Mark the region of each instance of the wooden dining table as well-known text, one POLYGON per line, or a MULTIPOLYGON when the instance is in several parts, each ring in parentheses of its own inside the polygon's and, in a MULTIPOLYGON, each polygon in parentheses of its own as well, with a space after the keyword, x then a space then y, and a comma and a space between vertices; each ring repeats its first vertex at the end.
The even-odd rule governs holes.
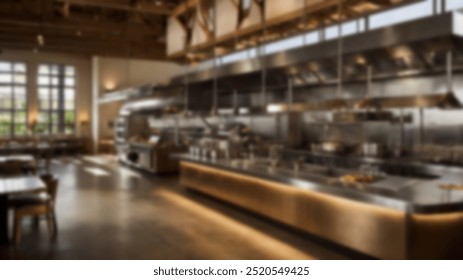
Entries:
POLYGON ((16 155, 0 156, 0 171, 4 165, 8 165, 11 161, 21 162, 24 168, 28 168, 31 171, 35 173, 37 172, 37 162, 34 156, 26 154, 20 154, 16 155))
POLYGON ((8 237, 8 196, 13 195, 31 193, 45 191, 46 187, 43 181, 37 176, 20 176, 16 177, 10 177, 0 178, 0 244, 6 244, 9 242, 8 237))

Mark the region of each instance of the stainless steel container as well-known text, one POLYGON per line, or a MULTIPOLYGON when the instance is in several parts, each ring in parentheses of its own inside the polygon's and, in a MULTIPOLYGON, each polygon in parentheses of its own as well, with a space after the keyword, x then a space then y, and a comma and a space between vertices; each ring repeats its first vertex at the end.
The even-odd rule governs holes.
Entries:
POLYGON ((359 147, 360 153, 362 156, 371 157, 379 157, 384 156, 387 154, 387 150, 385 146, 383 144, 372 142, 368 142, 366 143, 361 143, 359 147))

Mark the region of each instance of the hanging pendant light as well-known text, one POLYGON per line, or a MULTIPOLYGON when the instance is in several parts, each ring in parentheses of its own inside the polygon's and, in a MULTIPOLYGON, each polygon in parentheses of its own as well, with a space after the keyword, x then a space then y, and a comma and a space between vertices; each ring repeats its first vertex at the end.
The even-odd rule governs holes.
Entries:
POLYGON ((189 110, 189 76, 188 78, 189 72, 189 65, 188 58, 186 58, 185 61, 183 82, 184 84, 184 110, 183 115, 184 117, 188 117, 191 116, 191 112, 189 110))
POLYGON ((217 18, 216 1, 214 1, 213 12, 213 33, 212 31, 213 37, 213 63, 214 69, 213 90, 213 103, 211 112, 211 116, 217 116, 218 114, 218 77, 217 70, 218 66, 217 51, 216 40, 217 18))
POLYGON ((45 44, 45 38, 42 34, 38 34, 37 36, 37 40, 38 46, 43 47, 45 44))
MULTIPOLYGON (((43 5, 43 0, 40 3, 40 19, 38 22, 38 29, 39 31, 36 37, 37 45, 38 47, 42 47, 45 46, 45 37, 43 34, 43 16, 44 18, 43 12, 44 14, 43 5)), ((35 53, 37 48, 34 48, 34 53, 35 53)))

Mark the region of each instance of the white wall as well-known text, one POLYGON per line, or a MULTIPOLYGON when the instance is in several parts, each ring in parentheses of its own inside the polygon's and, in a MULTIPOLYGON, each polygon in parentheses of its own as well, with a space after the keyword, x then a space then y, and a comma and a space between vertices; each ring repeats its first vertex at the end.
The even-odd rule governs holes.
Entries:
POLYGON ((182 67, 173 63, 153 61, 143 60, 131 60, 116 58, 99 57, 99 72, 100 86, 101 90, 100 95, 104 94, 105 92, 124 89, 149 83, 153 83, 166 84, 174 76, 182 72, 182 67))
MULTIPOLYGON (((143 60, 130 60, 117 58, 99 57, 94 59, 94 67, 98 69, 92 69, 97 72, 93 74, 98 80, 98 85, 94 86, 94 90, 98 90, 98 92, 93 92, 94 96, 103 96, 105 93, 143 85, 149 83, 162 84, 166 84, 175 76, 180 74, 184 71, 182 67, 174 63, 143 60)), ((99 105, 95 110, 94 114, 98 114, 98 118, 95 118, 95 142, 105 138, 113 138, 113 132, 107 124, 116 118, 122 103, 120 102, 99 105)))

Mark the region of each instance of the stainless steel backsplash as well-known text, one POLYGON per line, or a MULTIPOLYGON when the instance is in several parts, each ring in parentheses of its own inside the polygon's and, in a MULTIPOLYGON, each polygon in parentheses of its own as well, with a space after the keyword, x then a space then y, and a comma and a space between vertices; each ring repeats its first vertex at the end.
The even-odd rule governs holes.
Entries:
MULTIPOLYGON (((287 142, 291 133, 301 133, 299 147, 307 147, 308 143, 330 140, 338 140, 350 144, 362 142, 377 142, 391 146, 396 146, 400 144, 400 125, 389 123, 365 123, 337 124, 331 122, 332 112, 307 112, 300 115, 300 125, 291 125, 297 118, 292 117, 290 121, 287 115, 264 115, 232 117, 210 117, 208 121, 215 123, 236 120, 248 125, 257 133, 280 142, 287 142), (294 131, 297 127, 301 131, 294 131)), ((463 145, 463 110, 424 109, 424 123, 423 144, 450 145, 463 145)), ((373 82, 372 96, 398 96, 422 94, 442 93, 447 92, 446 76, 420 77, 405 78, 373 82)), ((294 102, 317 101, 335 98, 336 85, 327 85, 315 87, 294 89, 294 102)), ((420 144, 420 108, 411 108, 402 110, 402 114, 409 114, 413 115, 413 121, 404 125, 404 146, 412 148, 420 144)), ((212 108, 212 95, 209 90, 191 92, 189 108, 193 110, 208 110, 212 108)), ((254 92, 238 93, 238 100, 239 106, 259 106, 261 102, 261 93, 257 90, 254 92)), ((348 84, 343 87, 343 98, 360 98, 366 96, 366 84, 348 84)), ((267 103, 286 102, 286 90, 280 90, 267 91, 267 103)), ((454 92, 463 101, 463 75, 457 73, 454 77, 454 92)), ((233 98, 231 92, 221 93, 219 100, 219 107, 233 107, 233 98)), ((180 122, 182 126, 203 126, 202 122, 198 119, 187 119, 180 122)), ((151 121, 153 126, 167 126, 171 125, 168 120, 151 121)), ((401 110, 393 110, 395 114, 401 114, 401 110)))

